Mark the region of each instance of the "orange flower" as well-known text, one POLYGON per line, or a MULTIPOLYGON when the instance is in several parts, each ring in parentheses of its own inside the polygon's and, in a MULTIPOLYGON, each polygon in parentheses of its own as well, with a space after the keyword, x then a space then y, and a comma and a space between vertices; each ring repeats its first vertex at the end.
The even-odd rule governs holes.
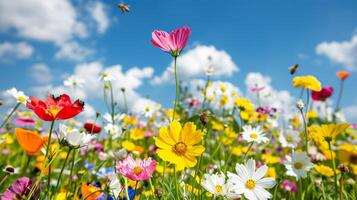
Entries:
POLYGON ((15 130, 16 138, 21 147, 30 155, 33 155, 40 151, 45 142, 44 138, 40 135, 37 132, 20 128, 16 128, 15 130))
POLYGON ((98 188, 90 184, 85 184, 87 183, 82 182, 81 192, 83 197, 88 200, 95 200, 99 198, 102 194, 102 191, 101 193, 100 188, 98 188))
POLYGON ((337 77, 341 79, 342 80, 343 80, 349 77, 349 73, 345 71, 339 71, 337 72, 336 73, 337 77))

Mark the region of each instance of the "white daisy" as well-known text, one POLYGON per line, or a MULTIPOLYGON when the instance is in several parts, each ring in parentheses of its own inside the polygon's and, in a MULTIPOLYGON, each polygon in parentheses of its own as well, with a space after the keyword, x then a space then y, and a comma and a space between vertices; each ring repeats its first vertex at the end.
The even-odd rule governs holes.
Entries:
POLYGON ((246 165, 240 164, 236 165, 236 174, 228 172, 228 179, 227 183, 229 192, 239 195, 240 194, 244 194, 245 198, 252 200, 263 200, 271 198, 273 196, 269 192, 265 190, 265 187, 269 189, 275 187, 275 179, 271 178, 263 178, 269 168, 265 165, 261 166, 256 170, 255 160, 249 159, 246 165))
POLYGON ((103 119, 107 122, 110 123, 116 123, 120 122, 126 115, 124 114, 115 114, 114 117, 114 122, 113 121, 112 115, 108 113, 106 113, 103 115, 103 119))
POLYGON ((64 79, 64 85, 68 87, 74 88, 79 87, 83 87, 83 84, 86 82, 82 79, 77 77, 72 75, 73 76, 68 77, 65 81, 64 79))
POLYGON ((108 73, 106 72, 104 72, 100 75, 99 80, 106 82, 112 81, 116 79, 113 77, 108 73))
POLYGON ((201 183, 204 188, 215 196, 225 196, 227 192, 227 187, 225 182, 225 176, 223 173, 219 174, 218 173, 216 174, 204 174, 204 178, 201 183))
POLYGON ((79 147, 87 145, 90 141, 96 137, 96 136, 91 134, 87 134, 84 132, 79 131, 77 128, 69 127, 63 124, 60 124, 59 127, 59 137, 62 141, 63 140, 67 141, 68 144, 74 147, 79 147))
POLYGON ((311 163, 309 158, 306 154, 305 152, 292 152, 292 155, 286 157, 286 161, 284 163, 287 170, 287 175, 294 176, 295 176, 298 181, 299 177, 304 177, 304 179, 307 175, 307 172, 313 167, 313 163, 311 163))
POLYGON ((151 118, 154 114, 158 112, 161 106, 158 103, 146 98, 144 98, 137 100, 134 104, 133 108, 133 112, 138 114, 143 115, 147 118, 151 118))
POLYGON ((122 127, 121 127, 118 125, 111 123, 107 123, 104 128, 105 131, 112 136, 113 139, 115 139, 122 135, 122 127))
POLYGON ((287 129, 283 131, 282 131, 279 137, 279 141, 282 145, 283 147, 287 147, 296 148, 298 142, 299 143, 300 141, 299 132, 292 129, 287 129))
POLYGON ((263 132, 262 128, 258 126, 257 127, 253 127, 249 125, 245 125, 247 126, 243 126, 243 131, 242 136, 243 134, 243 139, 247 141, 248 142, 255 142, 259 144, 260 143, 264 142, 268 142, 269 140, 265 135, 263 132))
POLYGON ((19 91, 15 88, 12 88, 6 91, 9 95, 10 95, 14 97, 17 101, 19 103, 26 104, 27 101, 29 97, 25 95, 23 91, 19 91))

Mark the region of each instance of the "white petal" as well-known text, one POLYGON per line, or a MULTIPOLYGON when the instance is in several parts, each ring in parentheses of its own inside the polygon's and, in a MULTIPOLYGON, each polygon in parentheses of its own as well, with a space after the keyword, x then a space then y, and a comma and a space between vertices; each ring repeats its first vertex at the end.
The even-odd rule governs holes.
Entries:
POLYGON ((275 179, 273 178, 265 178, 261 179, 257 181, 257 185, 261 186, 263 188, 271 188, 275 186, 275 179))
POLYGON ((265 165, 264 165, 260 167, 259 167, 256 172, 252 175, 252 178, 256 181, 257 181, 263 177, 266 173, 268 169, 269 168, 265 165))
POLYGON ((255 171, 255 166, 256 168, 255 164, 255 160, 251 158, 252 159, 249 159, 246 165, 246 168, 248 173, 248 177, 252 177, 255 171))

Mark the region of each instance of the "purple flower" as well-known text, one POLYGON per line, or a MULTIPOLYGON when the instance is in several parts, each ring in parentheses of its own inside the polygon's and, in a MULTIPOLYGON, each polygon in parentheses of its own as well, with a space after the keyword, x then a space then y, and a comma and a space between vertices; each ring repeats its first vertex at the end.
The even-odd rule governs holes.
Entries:
MULTIPOLYGON (((35 182, 36 181, 32 181, 27 177, 23 177, 19 179, 18 179, 14 182, 12 184, 2 195, 1 198, 3 200, 7 200, 22 199, 22 197, 27 197, 25 196, 29 195, 30 191, 33 186, 35 182)), ((31 198, 32 199, 38 199, 39 191, 39 190, 42 186, 41 185, 41 183, 35 190, 31 198)))

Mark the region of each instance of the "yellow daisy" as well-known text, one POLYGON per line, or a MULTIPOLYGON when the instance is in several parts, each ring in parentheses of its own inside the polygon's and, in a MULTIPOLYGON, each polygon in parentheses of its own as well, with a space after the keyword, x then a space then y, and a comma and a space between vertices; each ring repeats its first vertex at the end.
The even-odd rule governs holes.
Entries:
POLYGON ((205 149, 202 145, 195 145, 200 143, 203 137, 204 133, 196 130, 195 124, 191 122, 186 123, 182 129, 180 122, 174 121, 169 124, 169 127, 161 127, 159 130, 159 137, 154 137, 155 143, 158 148, 157 153, 160 158, 176 165, 178 169, 189 168, 195 166, 197 162, 196 157, 201 155, 205 149))
POLYGON ((336 137, 338 135, 346 130, 350 125, 347 123, 341 123, 337 124, 324 124, 320 126, 314 125, 308 128, 309 132, 316 137, 318 137, 322 140, 329 142, 333 141, 336 137))
POLYGON ((294 87, 306 88, 317 92, 321 91, 321 84, 316 77, 309 75, 311 76, 298 76, 293 79, 293 83, 294 87))

